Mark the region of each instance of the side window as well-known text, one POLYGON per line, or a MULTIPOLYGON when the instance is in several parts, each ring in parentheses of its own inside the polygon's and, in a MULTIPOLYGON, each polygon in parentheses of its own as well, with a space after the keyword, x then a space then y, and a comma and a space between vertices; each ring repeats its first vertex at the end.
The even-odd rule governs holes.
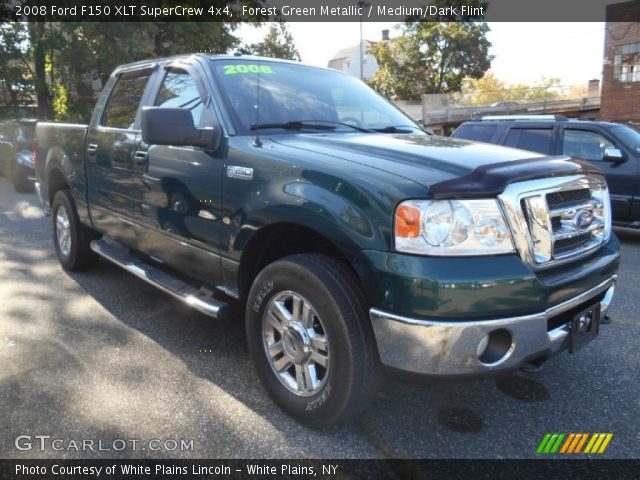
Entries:
POLYGON ((462 125, 455 132, 454 138, 460 138, 474 141, 489 142, 497 129, 497 125, 462 125))
POLYGON ((602 161, 604 157, 604 150, 607 148, 617 148, 613 144, 604 137, 596 132, 584 130, 570 129, 565 129, 563 139, 563 149, 562 153, 569 156, 576 156, 591 161, 602 161))
POLYGON ((183 71, 169 71, 165 77, 160 90, 155 106, 159 106, 169 108, 183 108, 190 109, 195 127, 200 126, 204 105, 197 88, 196 82, 191 75, 183 71))
POLYGON ((107 103, 105 107, 101 124, 106 127, 128 129, 132 129, 140 102, 150 76, 150 72, 145 72, 138 75, 127 74, 119 77, 107 103))
POLYGON ((552 154, 552 128, 514 128, 509 131, 504 145, 536 152, 543 154, 552 154))

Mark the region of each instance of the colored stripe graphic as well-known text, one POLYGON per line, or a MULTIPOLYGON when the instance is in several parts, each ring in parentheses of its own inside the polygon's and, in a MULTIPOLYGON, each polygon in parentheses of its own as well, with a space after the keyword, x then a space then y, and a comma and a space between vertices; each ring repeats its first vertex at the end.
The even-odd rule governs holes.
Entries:
POLYGON ((568 435, 568 437, 559 453, 563 454, 567 452, 568 449, 571 444, 576 436, 576 434, 572 433, 568 435))
POLYGON ((588 436, 588 434, 582 433, 578 434, 575 434, 575 436, 574 440, 568 450, 567 453, 572 454, 576 453, 580 453, 582 446, 586 440, 588 436))
POLYGON ((548 441, 551 436, 551 434, 547 433, 544 437, 539 446, 536 452, 539 454, 543 453, 546 445, 548 441))
POLYGON ((543 453, 547 454, 549 453, 553 454, 557 452, 561 445, 564 438, 565 438, 566 434, 562 433, 563 434, 553 433, 547 433, 537 449, 537 453, 543 453))
POLYGON ((585 449, 585 453, 591 453, 591 451, 597 440, 599 435, 597 434, 593 434, 587 445, 585 449))
POLYGON ((561 433, 547 433, 543 438, 536 451, 539 454, 578 454, 582 453, 601 454, 605 451, 613 436, 613 433, 596 433, 592 434, 586 433, 571 433, 567 434, 561 433), (586 442, 586 447, 583 451, 583 449, 586 442))
POLYGON ((596 433, 598 434, 593 434, 593 436, 586 448, 584 453, 603 453, 608 445, 613 435, 612 433, 596 433))
POLYGON ((582 438, 576 447, 574 453, 580 453, 582 448, 586 441, 589 436, 589 434, 585 433, 582 434, 582 438))
POLYGON ((562 441, 565 437, 566 436, 563 432, 563 434, 559 434, 557 440, 551 449, 550 453, 554 453, 553 454, 557 453, 557 452, 560 447, 562 441))
POLYGON ((605 450, 611 440, 613 436, 613 434, 612 433, 608 433, 607 432, 606 437, 597 453, 601 454, 604 453, 605 450))
POLYGON ((553 434, 547 443, 547 444, 544 450, 544 453, 552 453, 551 450, 557 440, 558 434, 553 434))

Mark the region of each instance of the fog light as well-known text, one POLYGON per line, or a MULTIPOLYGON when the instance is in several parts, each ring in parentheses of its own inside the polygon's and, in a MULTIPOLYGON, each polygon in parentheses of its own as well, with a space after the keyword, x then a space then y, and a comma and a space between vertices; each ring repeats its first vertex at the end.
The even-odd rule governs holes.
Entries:
POLYGON ((486 365, 494 365, 507 359, 514 347, 511 334, 505 329, 498 329, 492 331, 481 339, 477 348, 477 355, 480 362, 486 365))
POLYGON ((480 358, 484 353, 487 348, 489 341, 489 336, 487 333, 480 341, 477 348, 477 356, 480 358))

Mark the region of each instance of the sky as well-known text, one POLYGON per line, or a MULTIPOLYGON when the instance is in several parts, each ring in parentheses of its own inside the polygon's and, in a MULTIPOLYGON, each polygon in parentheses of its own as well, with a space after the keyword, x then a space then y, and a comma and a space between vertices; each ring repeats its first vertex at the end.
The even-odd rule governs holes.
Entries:
MULTIPOLYGON (((490 30, 487 36, 492 45, 490 53, 495 56, 491 67, 498 79, 510 83, 533 83, 541 77, 560 77, 563 85, 586 85, 589 79, 601 79, 604 44, 604 23, 581 23, 553 22, 549 23, 495 22, 489 24, 490 30)), ((360 41, 360 24, 343 22, 333 23, 290 22, 288 26, 304 63, 312 65, 326 67, 330 58, 342 48, 355 45, 360 41)), ((363 38, 375 41, 380 40, 382 29, 389 29, 392 37, 400 35, 397 23, 385 23, 363 22, 363 38)), ((245 42, 250 43, 260 41, 268 27, 256 28, 244 23, 235 33, 245 42)))

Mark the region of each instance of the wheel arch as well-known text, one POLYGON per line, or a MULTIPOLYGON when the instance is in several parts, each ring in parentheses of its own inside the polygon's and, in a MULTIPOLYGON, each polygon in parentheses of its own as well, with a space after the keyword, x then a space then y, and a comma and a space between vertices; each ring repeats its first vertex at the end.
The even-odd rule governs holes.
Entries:
POLYGON ((342 247, 315 229, 304 225, 285 221, 269 224, 256 232, 246 241, 240 261, 237 282, 240 297, 244 298, 248 293, 253 281, 262 269, 271 263, 286 256, 303 253, 319 253, 329 255, 343 261, 353 270, 350 260, 354 256, 349 250, 342 247))
POLYGON ((46 197, 51 205, 54 197, 57 192, 64 189, 69 189, 70 187, 63 165, 64 153, 62 149, 58 147, 53 147, 47 153, 45 162, 46 174, 46 197))
POLYGON ((69 189, 69 185, 66 179, 60 169, 54 166, 48 173, 47 178, 47 196, 50 206, 52 203, 55 195, 59 190, 69 189))

